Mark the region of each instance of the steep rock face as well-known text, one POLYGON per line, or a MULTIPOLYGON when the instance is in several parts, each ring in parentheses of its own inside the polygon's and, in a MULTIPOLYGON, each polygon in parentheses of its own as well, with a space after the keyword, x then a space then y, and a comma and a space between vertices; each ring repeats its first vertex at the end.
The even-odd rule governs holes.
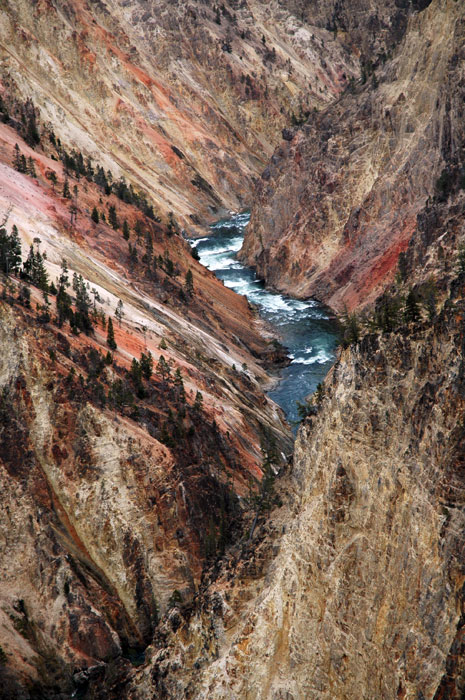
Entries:
MULTIPOLYGON (((287 454, 293 441, 279 409, 261 393, 268 379, 263 367, 276 350, 260 334, 262 330, 243 297, 237 297, 192 257, 189 246, 177 232, 142 214, 135 206, 106 194, 90 179, 67 176, 73 199, 62 197, 65 175, 54 151, 49 157, 38 144, 32 149, 11 126, 0 124, 0 211, 8 234, 16 225, 24 257, 39 249, 50 281, 58 285, 62 258, 68 261, 70 280, 82 274, 93 324, 88 334, 71 328, 70 317, 59 323, 56 291, 47 297, 34 284, 24 296, 28 279, 2 276, 0 308, 0 478, 5 507, 0 520, 0 656, 1 698, 68 697, 92 678, 123 677, 153 639, 159 614, 164 613, 173 594, 187 605, 197 590, 205 559, 223 546, 241 526, 249 480, 261 478, 260 442, 267 431, 274 432, 280 449, 287 454), (94 207, 107 214, 113 201, 121 219, 131 222, 129 242, 102 217, 97 223, 90 215, 94 207), (113 316, 120 300, 124 313, 113 321, 117 347, 108 359, 107 320, 113 316), (138 360, 150 351, 154 370, 151 378, 137 379, 138 360), (14 143, 35 172, 20 172, 11 166, 14 143), (163 378, 156 370, 162 356, 166 364, 163 378), (193 277, 190 293, 185 286, 188 269, 193 277), (139 256, 128 256, 139 245, 139 256), (234 369, 247 363, 247 372, 234 369)), ((76 290, 69 286, 70 298, 76 309, 76 290)))
POLYGON ((315 416, 306 419, 299 432, 292 466, 279 485, 283 505, 264 521, 253 540, 232 551, 205 578, 194 615, 177 610, 177 625, 173 626, 174 614, 162 623, 151 654, 151 663, 129 683, 128 697, 142 699, 151 691, 167 698, 335 698, 460 698, 465 686, 463 629, 464 581, 464 427, 465 407, 464 362, 465 274, 463 262, 457 264, 457 254, 465 239, 465 197, 453 184, 449 199, 429 205, 418 217, 417 228, 406 253, 405 268, 408 281, 418 291, 435 278, 436 300, 434 312, 413 323, 400 322, 394 332, 367 333, 359 343, 343 351, 325 383, 325 391, 315 416))
MULTIPOLYGON (((149 427, 135 418, 105 409, 82 396, 84 381, 74 382, 66 373, 74 364, 85 346, 69 345, 62 334, 57 337, 1 304, 0 474, 5 506, 0 528, 2 546, 0 591, 2 667, 0 674, 6 685, 5 697, 16 697, 20 687, 26 698, 36 690, 55 698, 53 687, 67 693, 76 688, 70 676, 95 665, 101 673, 115 666, 120 677, 127 664, 152 641, 159 613, 164 611, 174 591, 185 603, 195 595, 205 557, 205 533, 210 527, 217 542, 217 525, 225 535, 240 525, 241 507, 234 490, 242 493, 250 473, 260 475, 258 462, 247 461, 246 452, 255 448, 246 428, 234 445, 232 422, 226 437, 218 415, 219 428, 205 414, 184 449, 182 436, 175 438, 180 444, 169 449, 154 436, 153 417, 148 412, 149 427), (54 348, 54 362, 46 355, 54 348), (58 351, 60 343, 66 354, 58 351)), ((234 421, 235 406, 227 409, 234 421)), ((247 401, 255 396, 250 386, 247 401)))
POLYGON ((463 394, 456 380, 460 376, 463 308, 462 301, 448 324, 443 318, 432 332, 408 339, 368 340, 359 350, 343 357, 333 373, 322 417, 301 431, 296 447, 293 477, 301 495, 297 499, 298 518, 294 521, 291 510, 289 529, 280 542, 280 552, 268 574, 272 584, 266 583, 241 633, 234 635, 235 651, 213 668, 213 686, 206 682, 204 696, 228 697, 231 688, 241 697, 278 698, 286 690, 288 698, 391 697, 433 697, 446 668, 446 658, 456 635, 463 578, 461 531, 463 527, 462 426, 463 394), (228 690, 218 690, 225 679, 228 690))
POLYGON ((140 675, 129 696, 143 699, 150 687, 162 697, 185 698, 363 698, 456 698, 463 686, 462 642, 464 489, 463 462, 464 375, 462 358, 464 305, 463 280, 449 309, 443 311, 432 327, 380 337, 369 336, 355 349, 345 351, 326 383, 326 395, 318 417, 307 421, 298 435, 292 472, 286 487, 292 503, 276 512, 266 528, 271 534, 246 557, 232 565, 207 591, 196 620, 168 645, 172 653, 158 652, 152 672, 140 675), (196 666, 202 670, 191 675, 189 669, 196 666))
POLYGON ((218 11, 202 2, 179 3, 108 0, 93 2, 68 1, 64 3, 5 2, 0 19, 1 76, 6 82, 13 83, 21 98, 32 97, 44 121, 50 121, 62 142, 98 159, 117 176, 123 174, 148 192, 161 212, 175 211, 189 231, 200 231, 196 226, 218 216, 218 212, 247 205, 252 184, 272 152, 282 128, 288 125, 291 117, 327 103, 338 94, 358 68, 351 53, 323 27, 309 31, 298 17, 276 3, 246 2, 223 3, 218 11))
POLYGON ((463 47, 463 5, 451 1, 435 0, 424 10, 410 14, 404 39, 384 66, 381 61, 366 85, 355 85, 339 101, 314 116, 276 151, 259 184, 258 195, 241 255, 272 286, 300 296, 314 295, 340 310, 346 306, 350 309, 374 300, 391 278, 400 251, 405 250, 415 228, 416 216, 428 197, 435 192, 435 185, 446 159, 457 159, 463 138, 461 122, 463 47))

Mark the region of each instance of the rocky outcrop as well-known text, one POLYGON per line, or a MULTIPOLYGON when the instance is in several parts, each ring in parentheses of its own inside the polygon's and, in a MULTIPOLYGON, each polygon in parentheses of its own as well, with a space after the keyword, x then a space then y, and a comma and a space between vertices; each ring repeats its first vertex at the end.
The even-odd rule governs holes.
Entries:
MULTIPOLYGON (((192 257, 191 250, 175 228, 144 214, 136 206, 104 192, 92 179, 65 173, 55 149, 49 156, 39 143, 33 148, 22 139, 22 126, 0 124, 1 241, 16 225, 24 256, 39 253, 50 282, 58 286, 62 259, 67 260, 70 280, 81 274, 91 322, 86 332, 73 324, 71 315, 59 321, 56 289, 44 294, 24 277, 1 275, 0 330, 0 479, 5 508, 0 519, 0 697, 61 698, 84 692, 88 684, 122 678, 144 658, 144 650, 153 639, 159 617, 169 608, 173 597, 189 606, 198 587, 204 564, 242 530, 249 482, 261 479, 261 442, 270 431, 285 454, 293 442, 280 410, 262 394, 269 380, 263 366, 275 359, 245 298, 235 295, 192 257), (137 362, 150 351, 153 360, 152 375, 141 377, 137 362), (11 167, 15 143, 29 167, 25 173, 11 167), (107 318, 113 317, 117 347, 109 352, 107 318), (121 228, 112 229, 104 215, 115 205, 121 228), (125 240, 120 222, 129 221, 125 240), (62 196, 65 181, 73 196, 62 196), (101 212, 96 222, 90 215, 94 208, 101 212), (248 372, 235 370, 247 363, 248 372), (114 316, 120 301, 122 314, 114 316)), ((71 304, 77 305, 76 283, 68 286, 71 304)))
POLYGON ((117 177, 124 175, 148 193, 162 215, 173 210, 190 233, 203 232, 202 224, 218 217, 220 212, 249 205, 252 186, 275 147, 281 129, 310 110, 326 103, 338 95, 358 68, 350 52, 324 28, 315 27, 310 31, 299 16, 277 2, 226 2, 216 7, 197 0, 185 3, 104 0, 97 2, 69 1, 62 3, 16 1, 3 3, 0 25, 1 76, 11 91, 13 83, 21 99, 32 98, 45 122, 50 122, 63 143, 97 159, 117 177))
POLYGON ((0 521, 0 695, 22 699, 84 697, 93 700, 164 698, 338 699, 459 698, 464 688, 464 320, 464 254, 456 255, 465 238, 462 156, 462 6, 452 1, 363 3, 366 13, 357 13, 358 2, 229 3, 216 9, 200 3, 67 2, 2 3, 2 111, 15 107, 0 128, 0 204, 25 245, 41 249, 49 277, 56 282, 63 256, 94 292, 95 329, 88 335, 57 321, 37 287, 27 295, 19 278, 4 282, 0 304, 0 482, 4 505, 0 521), (398 282, 388 292, 403 306, 411 285, 424 306, 413 319, 404 314, 392 328, 364 329, 358 342, 344 349, 300 430, 293 459, 258 506, 248 484, 262 477, 260 443, 271 432, 285 455, 290 437, 279 410, 261 393, 268 380, 262 363, 282 361, 280 349, 265 342, 247 304, 196 263, 173 218, 148 216, 89 177, 65 172, 59 160, 72 145, 146 189, 163 210, 175 210, 184 224, 198 208, 197 224, 216 208, 239 204, 271 142, 285 125, 284 142, 264 172, 245 252, 273 284, 302 295, 316 293, 334 306, 366 304, 388 285, 401 250, 398 282), (40 133, 56 139, 31 145, 22 140, 31 108, 20 101, 31 92, 40 113, 40 133), (333 99, 357 68, 359 52, 367 83, 350 82, 346 94, 302 125, 309 108, 333 99), (113 315, 119 299, 125 315, 114 322, 118 349, 109 357, 103 320, 113 315), (107 223, 111 205, 129 225, 129 241, 107 223), (160 370, 142 378, 137 361, 149 349, 160 370), (16 141, 27 162, 26 173, 10 167, 16 141), (313 92, 307 102, 302 93, 310 78, 313 92), (74 195, 62 197, 66 175, 74 195))
POLYGON ((271 286, 302 297, 314 295, 339 310, 370 303, 392 279, 399 253, 406 249, 416 226, 416 216, 429 197, 437 194, 436 184, 446 161, 461 160, 460 149, 463 139, 461 124, 463 41, 463 6, 452 1, 437 0, 412 7, 405 5, 410 14, 395 23, 407 27, 398 46, 386 48, 386 55, 370 54, 363 68, 364 76, 361 82, 353 85, 336 103, 311 116, 306 125, 297 130, 292 141, 284 141, 272 157, 272 163, 263 173, 241 257, 256 267, 258 272, 271 286))
MULTIPOLYGON (((438 279, 439 295, 433 319, 401 324, 392 333, 366 333, 360 342, 343 351, 327 379, 318 410, 300 427, 292 467, 280 483, 281 505, 261 526, 253 542, 231 552, 205 580, 195 614, 185 617, 180 609, 176 632, 168 619, 162 624, 149 666, 131 682, 128 696, 141 699, 151 692, 167 698, 363 698, 459 698, 463 691, 464 476, 464 360, 465 277, 454 262, 438 279)), ((447 204, 435 206, 435 229, 420 222, 416 248, 409 247, 407 264, 420 263, 426 281, 437 253, 450 233, 450 255, 456 262, 457 250, 464 239, 464 197, 460 195, 447 204), (422 252, 425 235, 430 242, 422 252)), ((417 267, 417 287, 422 274, 417 267)))

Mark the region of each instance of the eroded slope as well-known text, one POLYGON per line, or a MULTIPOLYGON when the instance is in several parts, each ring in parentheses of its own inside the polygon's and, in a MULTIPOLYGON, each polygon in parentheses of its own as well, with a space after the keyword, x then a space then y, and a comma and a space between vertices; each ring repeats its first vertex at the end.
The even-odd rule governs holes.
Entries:
POLYGON ((275 152, 271 164, 263 173, 242 255, 273 286, 300 296, 314 295, 339 310, 351 309, 374 300, 392 278, 400 251, 405 250, 415 228, 417 214, 430 196, 437 194, 436 184, 446 160, 460 160, 463 137, 461 126, 463 79, 463 5, 451 1, 435 0, 425 10, 411 13, 403 40, 396 48, 388 47, 384 55, 371 54, 365 73, 366 82, 355 84, 334 104, 311 117, 306 125, 295 132, 291 141, 285 142, 275 152))

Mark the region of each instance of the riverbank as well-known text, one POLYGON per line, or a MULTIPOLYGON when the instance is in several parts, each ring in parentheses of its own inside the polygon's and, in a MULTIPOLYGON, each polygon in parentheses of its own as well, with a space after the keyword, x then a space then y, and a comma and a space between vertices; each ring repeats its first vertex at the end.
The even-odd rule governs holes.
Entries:
POLYGON ((245 266, 236 258, 241 247, 250 216, 246 211, 221 220, 211 226, 213 235, 192 241, 191 245, 196 249, 201 263, 210 269, 226 286, 247 297, 249 303, 257 309, 257 314, 270 338, 270 347, 275 342, 274 350, 270 348, 270 368, 276 369, 277 358, 279 375, 268 389, 268 394, 283 410, 288 421, 292 424, 298 421, 297 402, 303 402, 306 397, 314 392, 317 386, 324 378, 334 362, 337 343, 337 328, 332 314, 328 309, 315 300, 297 300, 267 289, 252 269, 245 266), (285 357, 282 348, 288 353, 285 357))

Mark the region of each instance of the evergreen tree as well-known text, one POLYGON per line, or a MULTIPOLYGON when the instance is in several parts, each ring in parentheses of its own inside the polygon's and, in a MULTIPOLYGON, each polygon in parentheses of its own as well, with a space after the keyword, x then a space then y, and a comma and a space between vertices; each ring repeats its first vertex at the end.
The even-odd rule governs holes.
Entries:
POLYGON ((74 204, 73 203, 70 207, 70 221, 71 225, 75 224, 77 220, 77 216, 78 210, 76 205, 74 204))
POLYGON ((21 172, 21 153, 18 144, 16 143, 14 148, 13 163, 14 168, 18 171, 21 172))
POLYGON ((360 337, 360 328, 358 319, 355 313, 350 313, 346 312, 342 319, 342 343, 344 347, 348 347, 349 345, 357 343, 360 337))
POLYGON ((159 375, 161 379, 164 385, 169 379, 171 374, 171 369, 169 365, 163 355, 161 355, 158 362, 156 370, 157 374, 159 375))
POLYGON ((134 227, 134 230, 136 234, 138 244, 140 241, 141 240, 143 231, 141 223, 138 219, 134 227))
POLYGON ((69 286, 69 280, 67 263, 65 259, 62 259, 61 266, 61 273, 57 283, 56 305, 57 311, 57 319, 59 327, 62 327, 64 321, 70 318, 72 314, 71 301, 71 297, 66 291, 69 286))
POLYGON ((34 160, 30 156, 28 159, 27 172, 31 177, 37 177, 34 160))
POLYGON ((116 230, 119 228, 119 225, 117 217, 116 210, 114 205, 109 206, 109 222, 113 229, 116 230))
POLYGON ((14 224, 11 235, 8 235, 5 226, 0 226, 0 271, 4 272, 7 276, 11 274, 18 274, 21 266, 21 245, 17 228, 14 224))
POLYGON ((186 398, 184 384, 182 376, 179 368, 177 368, 174 377, 174 385, 177 397, 178 402, 183 406, 186 402, 186 398))
POLYGON ((129 257, 130 269, 133 270, 138 261, 138 254, 136 245, 132 246, 129 243, 129 257))
POLYGON ((91 215, 91 219, 97 224, 99 223, 99 214, 97 209, 94 205, 91 215))
POLYGON ((203 408, 203 397, 202 393, 198 390, 197 389, 195 400, 193 406, 193 408, 194 412, 198 414, 202 412, 203 408))
POLYGON ((149 268, 152 264, 153 258, 153 246, 152 235, 150 231, 146 231, 145 238, 145 253, 143 257, 143 261, 149 268))
POLYGON ((168 217, 168 222, 167 233, 170 238, 173 234, 178 232, 178 226, 174 217, 174 215, 172 211, 170 211, 168 217))
POLYGON ((88 334, 93 331, 93 326, 89 314, 91 307, 91 300, 87 290, 85 282, 82 275, 74 273, 73 280, 73 287, 76 297, 75 299, 76 311, 74 315, 74 323, 77 328, 88 334))
POLYGON ((400 252, 398 259, 398 275, 401 282, 405 282, 407 278, 408 271, 407 267, 406 252, 400 252))
POLYGON ((140 365, 142 374, 147 381, 151 378, 153 370, 153 358, 150 350, 147 354, 143 353, 141 354, 140 365))
POLYGON ((48 277, 43 260, 43 257, 39 250, 35 251, 33 244, 31 244, 28 256, 23 266, 23 275, 35 286, 48 293, 49 282, 48 284, 48 277))
POLYGON ((69 187, 68 179, 66 177, 63 186, 63 191, 62 195, 64 198, 71 199, 71 193, 69 187))
POLYGON ((194 290, 193 277, 192 270, 188 269, 185 280, 185 290, 188 297, 192 298, 194 294, 194 290))
POLYGON ((123 223, 123 237, 125 240, 129 240, 130 234, 129 226, 127 220, 125 219, 123 223))
POLYGON ((113 325, 111 317, 110 316, 108 320, 107 337, 107 344, 110 348, 110 349, 114 351, 117 349, 117 345, 115 341, 115 339, 113 325))
POLYGON ((17 227, 16 225, 13 225, 11 234, 9 238, 9 272, 12 274, 19 274, 20 269, 22 261, 21 252, 21 244, 17 227))
POLYGON ((92 161, 90 157, 89 158, 88 156, 87 161, 85 168, 85 176, 86 178, 89 182, 93 180, 94 176, 94 170, 92 165, 92 161))
POLYGON ((144 398, 147 394, 142 381, 142 369, 140 363, 134 357, 132 360, 130 372, 131 378, 138 398, 144 398))
POLYGON ((30 308, 30 297, 31 295, 29 286, 26 284, 22 284, 18 294, 18 302, 28 308, 30 308))
POLYGON ((374 317, 374 327, 387 333, 391 332, 395 330, 399 322, 401 314, 401 309, 402 303, 398 296, 390 296, 385 294, 381 299, 377 306, 374 317))
POLYGON ((31 101, 30 104, 30 111, 27 126, 26 134, 25 138, 26 142, 29 146, 33 147, 40 143, 40 138, 37 126, 35 111, 31 101))
POLYGON ((98 166, 96 173, 94 177, 94 182, 103 189, 107 196, 110 194, 111 190, 107 177, 104 170, 101 166, 98 166))
POLYGON ((169 256, 168 252, 166 249, 164 253, 164 258, 162 259, 162 263, 164 267, 166 273, 170 276, 174 276, 175 271, 173 262, 169 256))
POLYGON ((421 319, 421 315, 417 295, 411 287, 405 301, 404 318, 407 323, 415 322, 421 319))

